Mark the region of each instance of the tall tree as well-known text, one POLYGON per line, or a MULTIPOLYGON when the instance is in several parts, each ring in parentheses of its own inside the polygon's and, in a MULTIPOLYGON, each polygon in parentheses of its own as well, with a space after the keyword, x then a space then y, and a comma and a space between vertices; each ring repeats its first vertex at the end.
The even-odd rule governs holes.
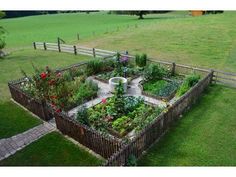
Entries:
POLYGON ((144 19, 143 16, 143 15, 147 15, 146 14, 150 13, 150 11, 127 11, 128 14, 133 15, 139 16, 139 19, 144 19))

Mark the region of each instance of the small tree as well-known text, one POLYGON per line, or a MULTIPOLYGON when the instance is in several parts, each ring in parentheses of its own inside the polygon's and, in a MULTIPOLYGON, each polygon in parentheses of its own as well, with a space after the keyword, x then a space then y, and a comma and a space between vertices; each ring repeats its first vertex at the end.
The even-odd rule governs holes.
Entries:
MULTIPOLYGON (((4 53, 2 50, 6 45, 5 40, 5 35, 6 31, 1 25, 0 28, 0 58, 4 57, 5 54, 4 53)), ((5 16, 5 13, 0 11, 0 19, 5 16)))
POLYGON ((123 97, 124 92, 123 83, 120 81, 118 85, 117 85, 115 89, 114 100, 114 106, 116 110, 117 114, 117 117, 119 117, 123 115, 125 111, 124 95, 123 97))

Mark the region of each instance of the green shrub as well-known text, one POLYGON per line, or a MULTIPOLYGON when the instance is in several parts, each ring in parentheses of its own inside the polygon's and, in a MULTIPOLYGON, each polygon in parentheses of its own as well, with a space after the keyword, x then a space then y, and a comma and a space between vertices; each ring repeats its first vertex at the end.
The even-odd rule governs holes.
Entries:
POLYGON ((145 67, 147 62, 147 55, 146 54, 142 54, 141 56, 137 54, 135 57, 135 62, 137 66, 141 67, 145 67))
POLYGON ((117 131, 121 134, 123 134, 129 127, 130 126, 129 123, 131 119, 130 118, 126 116, 123 116, 115 120, 112 124, 112 128, 117 131))
POLYGON ((88 76, 96 74, 102 71, 103 69, 103 65, 104 63, 99 59, 95 59, 93 60, 92 60, 87 63, 86 72, 88 76))
POLYGON ((166 69, 158 64, 151 64, 147 66, 144 71, 143 75, 145 80, 157 80, 161 79, 168 74, 168 73, 167 69, 166 69))
POLYGON ((98 85, 92 81, 86 81, 85 83, 81 83, 75 93, 74 98, 74 99, 77 104, 81 104, 92 97, 95 96, 98 90, 98 85))
POLYGON ((127 161, 127 166, 137 166, 137 161, 136 157, 132 154, 130 154, 127 161))
POLYGON ((89 122, 87 108, 84 106, 82 106, 78 109, 77 114, 77 118, 76 118, 78 122, 79 122, 88 126, 89 126, 89 122))
POLYGON ((187 75, 186 78, 185 78, 183 83, 177 91, 176 95, 178 96, 182 96, 184 94, 193 86, 199 81, 200 77, 201 76, 194 73, 193 74, 187 75))

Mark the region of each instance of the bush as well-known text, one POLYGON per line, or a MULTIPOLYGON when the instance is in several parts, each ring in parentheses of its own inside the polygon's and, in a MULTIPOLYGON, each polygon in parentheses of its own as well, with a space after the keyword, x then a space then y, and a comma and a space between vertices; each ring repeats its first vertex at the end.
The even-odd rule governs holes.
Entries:
POLYGON ((98 85, 92 81, 86 81, 85 83, 81 83, 79 86, 79 87, 75 93, 74 98, 75 102, 78 104, 84 103, 84 101, 85 101, 96 95, 96 94, 98 90, 98 85))
POLYGON ((187 76, 186 77, 183 83, 178 90, 176 94, 178 96, 182 96, 184 94, 193 86, 199 81, 200 77, 201 76, 194 73, 192 74, 191 74, 187 76))
POLYGON ((147 66, 144 71, 144 75, 143 75, 145 80, 159 80, 163 78, 164 76, 168 75, 168 71, 163 67, 162 67, 158 64, 151 64, 147 66))
POLYGON ((147 55, 146 54, 142 54, 141 56, 137 54, 135 57, 135 62, 137 66, 141 67, 145 67, 147 62, 147 55))
POLYGON ((86 72, 88 76, 96 74, 102 71, 103 69, 103 62, 99 59, 96 59, 92 60, 87 63, 86 72))
POLYGON ((130 154, 127 161, 127 166, 137 166, 137 161, 136 157, 132 154, 130 154))
POLYGON ((77 115, 77 121, 88 126, 89 126, 89 122, 87 108, 85 106, 81 106, 78 110, 77 115))

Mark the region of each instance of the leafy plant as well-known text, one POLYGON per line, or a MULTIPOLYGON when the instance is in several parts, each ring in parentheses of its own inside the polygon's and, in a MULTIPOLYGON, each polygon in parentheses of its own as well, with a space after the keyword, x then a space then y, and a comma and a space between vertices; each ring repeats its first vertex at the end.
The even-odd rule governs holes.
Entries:
POLYGON ((167 69, 166 69, 158 64, 151 64, 147 66, 144 71, 144 75, 143 75, 145 80, 157 80, 162 79, 165 75, 169 74, 168 73, 167 69))
POLYGON ((131 124, 129 123, 131 119, 130 118, 126 116, 123 116, 115 120, 112 124, 112 128, 117 131, 121 134, 125 133, 127 129, 128 129, 131 124))
POLYGON ((127 160, 127 166, 137 166, 137 161, 136 157, 132 154, 130 154, 127 160))
POLYGON ((186 78, 185 78, 183 83, 177 91, 176 95, 178 96, 182 96, 184 94, 193 86, 199 81, 200 77, 201 76, 194 73, 191 74, 186 76, 186 78))
POLYGON ((142 54, 141 56, 137 54, 135 57, 135 62, 137 66, 141 67, 145 67, 147 62, 147 55, 146 54, 142 54))
POLYGON ((88 76, 96 74, 102 71, 103 69, 103 62, 99 59, 94 59, 90 61, 87 63, 86 70, 86 72, 88 76))
POLYGON ((85 107, 84 105, 80 107, 77 112, 77 121, 88 126, 91 125, 89 123, 88 114, 86 106, 85 107))
POLYGON ((123 94, 124 94, 124 90, 122 81, 120 81, 118 85, 115 87, 114 100, 114 107, 116 111, 118 116, 122 115, 123 113, 124 115, 125 109, 125 104, 123 94))

